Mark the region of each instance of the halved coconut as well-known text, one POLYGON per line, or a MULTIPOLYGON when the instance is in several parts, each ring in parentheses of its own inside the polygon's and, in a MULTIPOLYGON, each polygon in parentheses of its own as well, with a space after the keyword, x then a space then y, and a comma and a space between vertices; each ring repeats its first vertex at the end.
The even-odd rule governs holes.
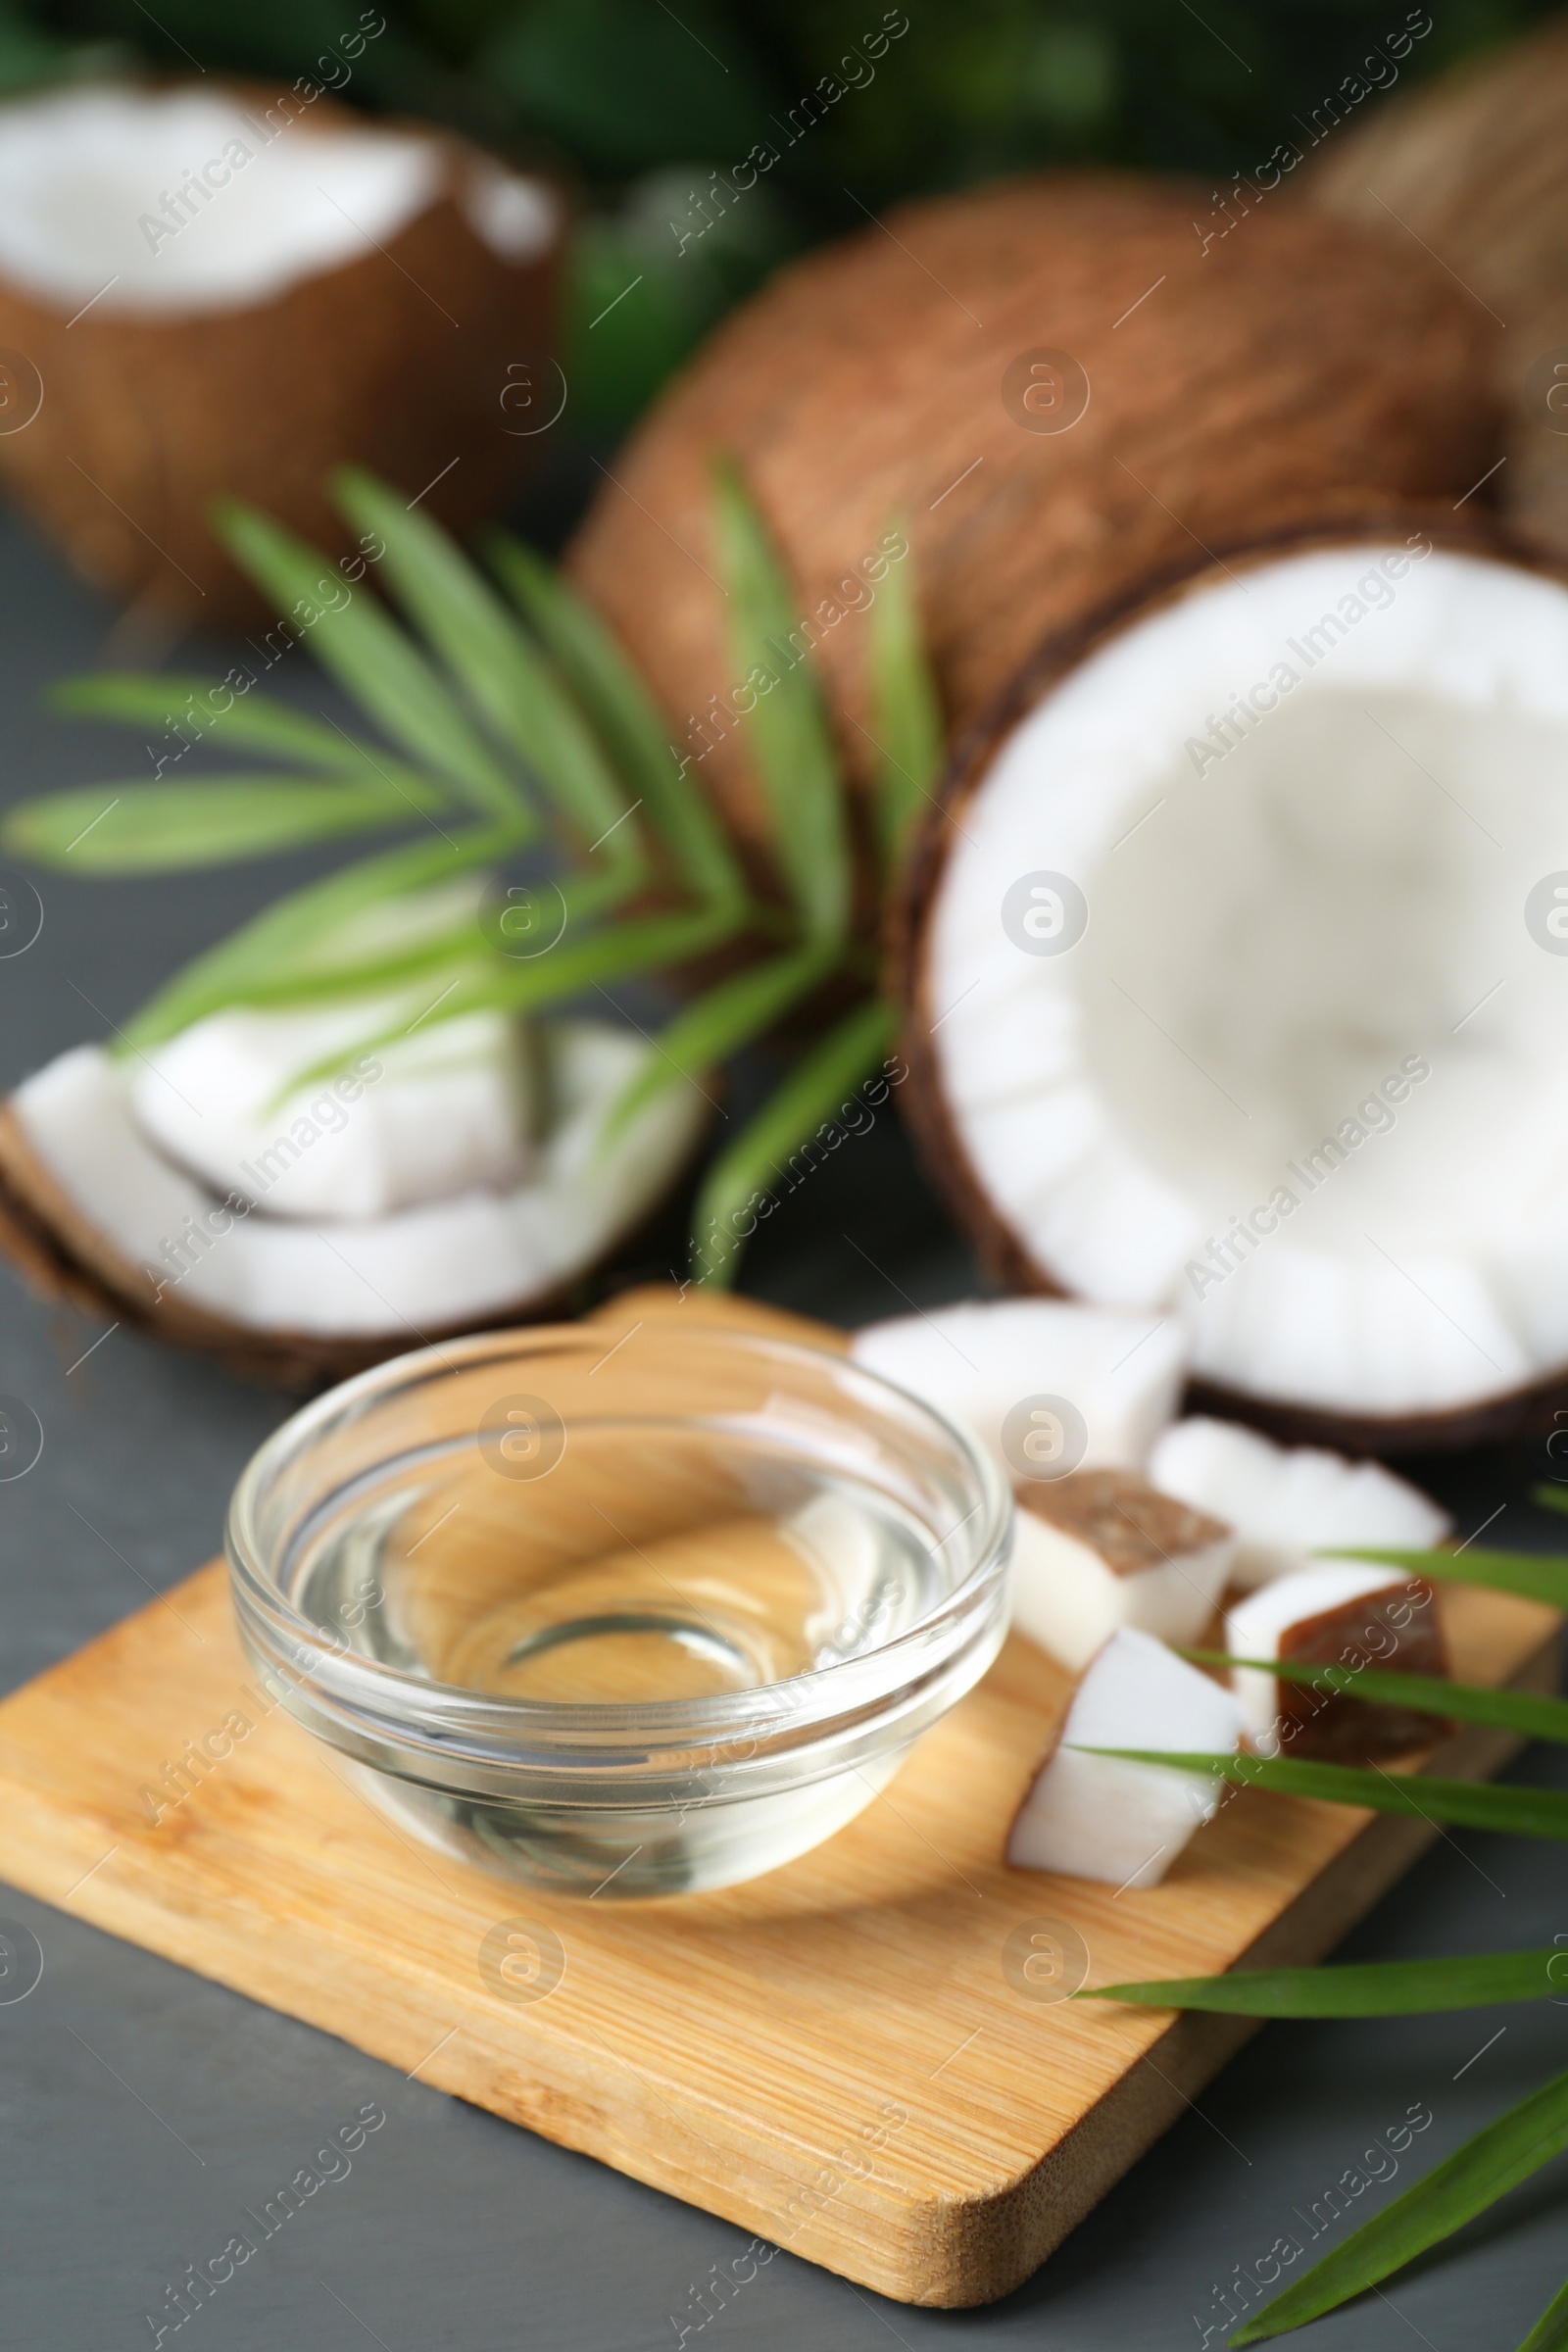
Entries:
POLYGON ((207 81, 157 88, 108 83, 30 96, 0 107, 0 476, 54 532, 89 579, 209 622, 262 609, 210 534, 207 508, 219 493, 247 497, 336 556, 348 545, 322 485, 337 463, 368 465, 458 529, 495 511, 513 486, 556 402, 549 358, 564 210, 555 192, 444 132, 370 125, 307 80, 283 90, 207 81))
POLYGON ((1502 512, 1563 553, 1568 550, 1568 24, 1559 14, 1519 40, 1472 56, 1433 80, 1368 109, 1326 141, 1300 173, 1299 191, 1317 205, 1409 252, 1418 244, 1440 257, 1491 326, 1489 368, 1508 407, 1507 459, 1494 483, 1502 512))
POLYGON ((1237 1535, 1230 1583, 1248 1592, 1304 1567, 1312 1553, 1355 1546, 1424 1550, 1438 1545, 1453 1531, 1450 1516, 1411 1484, 1373 1460, 1352 1462, 1318 1447, 1280 1447, 1258 1432, 1199 1415, 1179 1422, 1159 1434, 1148 1458, 1151 1485, 1199 1511, 1212 1513, 1234 1525, 1237 1535))
MULTIPOLYGON (((693 1152, 709 1107, 694 1086, 668 1088, 607 1144, 604 1116, 649 1050, 622 1027, 579 1019, 539 1024, 533 1040, 530 1090, 519 1088, 515 1043, 486 1017, 437 1032, 448 1059, 400 1046, 357 1056, 334 1078, 268 1102, 260 1085, 209 1087, 179 1109, 172 1091, 210 1063, 217 1021, 160 1051, 154 1070, 87 1045, 65 1054, 22 1085, 0 1110, 0 1242, 39 1286, 290 1387, 318 1385, 406 1348, 482 1325, 530 1320, 558 1309, 573 1284, 647 1221, 693 1152), (465 1130, 464 1157, 424 1130, 439 1115, 465 1130)), ((296 1070, 321 1037, 319 1014, 295 1027, 296 1070)), ((251 1032, 249 1081, 267 1061, 251 1032)), ((220 1016, 230 1040, 243 1015, 220 1016)))
POLYGON ((656 686, 680 748, 760 863, 769 859, 770 822, 753 772, 743 715, 768 686, 737 667, 712 537, 712 460, 723 451, 740 460, 799 587, 798 622, 776 649, 778 673, 810 655, 826 681, 849 772, 864 783, 877 768, 864 618, 891 567, 912 558, 949 720, 966 726, 1051 630, 1238 534, 1387 499, 1459 498, 1494 462, 1496 410, 1486 380, 1493 323, 1434 261, 1279 198, 1206 252, 1193 234, 1194 188, 1184 180, 1079 172, 1046 175, 914 203, 785 270, 718 331, 629 442, 571 551, 570 565, 656 686))
POLYGON ((1050 642, 958 760, 908 877, 894 963, 908 1013, 906 1101, 954 1203, 1008 1285, 1184 1321, 1200 1395, 1277 1432, 1376 1454, 1468 1442, 1549 1416, 1568 1395, 1568 851, 1561 818, 1568 762, 1568 587, 1486 534, 1437 547, 1422 527, 1385 522, 1203 562, 1184 582, 1050 642))

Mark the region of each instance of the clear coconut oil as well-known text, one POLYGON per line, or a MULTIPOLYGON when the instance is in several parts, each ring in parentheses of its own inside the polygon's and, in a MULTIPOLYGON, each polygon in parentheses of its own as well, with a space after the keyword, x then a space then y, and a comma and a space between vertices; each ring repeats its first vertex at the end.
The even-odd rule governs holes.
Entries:
MULTIPOLYGON (((565 1456, 537 1478, 501 1475, 471 1443, 391 1463, 319 1529, 296 1564, 295 1602, 329 1641, 411 1676, 487 1696, 569 1706, 690 1702, 777 1686, 879 1647, 926 1614, 947 1591, 948 1569, 921 1525, 875 1489, 757 1441, 697 1429, 665 1429, 647 1439, 576 1429, 565 1456)), ((716 1822, 692 1818, 727 1802, 750 1742, 726 1741, 719 1746, 698 1800, 662 1819, 574 1820, 570 1810, 437 1799, 453 1850, 511 1860, 536 1878, 607 1882, 618 1859, 638 1856, 637 1891, 693 1884, 693 1853, 711 1851, 716 1822)), ((848 1819, 887 1773, 824 1785, 804 1801, 848 1819)), ((376 1798, 398 1811, 414 1805, 428 1836, 431 1792, 404 1793, 376 1774, 376 1798)), ((802 1840, 802 1795, 792 1793, 772 1826, 796 1847, 802 1840)), ((762 1825, 748 1806, 745 1835, 754 1840, 762 1825)))
POLYGON ((1004 1481, 968 1440, 911 1397, 836 1353, 669 1315, 612 1338, 591 1324, 474 1336, 385 1364, 307 1406, 262 1447, 234 1491, 226 1536, 239 1624, 254 1665, 300 1723, 333 1749, 380 1806, 416 1836, 538 1886, 609 1900, 732 1885, 807 1851, 871 1801, 916 1738, 979 1678, 1004 1638, 1009 1503, 1004 1481))

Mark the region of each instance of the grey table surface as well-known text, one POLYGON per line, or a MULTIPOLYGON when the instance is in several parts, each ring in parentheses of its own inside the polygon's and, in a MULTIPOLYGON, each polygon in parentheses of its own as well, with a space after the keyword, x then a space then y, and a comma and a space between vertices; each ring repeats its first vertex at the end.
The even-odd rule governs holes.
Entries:
MULTIPOLYGON (((368 2101, 386 2125, 167 2342, 228 2352, 381 2345, 384 2352, 651 2352, 682 2343, 732 2347, 1040 2347, 1042 2352, 1135 2352, 1223 2342, 1216 2292, 1264 2254, 1413 2106, 1434 2119, 1401 2165, 1316 2241, 1321 2252, 1435 2158, 1563 2064, 1567 2008, 1544 2004, 1421 2020, 1267 2028, 1025 2287, 992 2308, 949 2315, 888 2303, 782 2252, 700 2329, 699 2288, 745 2250, 748 2234, 386 2069, 340 2043, 2 1886, 0 1914, 37 1936, 46 1968, 29 1998, 0 2007, 0 2346, 38 2352, 108 2352, 155 2342, 167 2291, 368 2101)), ((0 1490, 0 1687, 13 1688, 181 1577, 215 1550, 226 1492, 249 1452, 284 1413, 283 1401, 129 1336, 44 1306, 0 1271, 0 1391, 26 1398, 46 1431, 37 1467, 0 1490)), ((0 965, 0 1087, 122 1017, 172 966, 302 870, 280 861, 220 875, 114 886, 37 877, 46 917, 35 945, 0 965)), ((973 1275, 887 1122, 834 1160, 763 1232, 747 1287, 844 1323, 963 1294, 973 1275)), ((1434 2352, 1507 2352, 1568 2273, 1562 2172, 1554 2166, 1440 2254, 1312 2333, 1326 2352, 1423 2343, 1434 2352)), ((20 524, 0 519, 0 798, 142 767, 141 744, 57 719, 39 702, 47 680, 117 655, 110 614, 20 524)), ((1441 1840, 1346 1947, 1360 1957, 1544 1943, 1568 1931, 1568 1887, 1559 1851, 1462 1833, 1441 1840)), ((1433 1479, 1469 1531, 1492 1518, 1492 1541, 1545 1544, 1551 1527, 1526 1499, 1545 1463, 1524 1446, 1448 1461, 1433 1479)), ((277 688, 318 708, 325 698, 303 650, 278 665, 277 688)), ((1535 1750, 1517 1777, 1568 1788, 1568 1759, 1535 1750)), ((176 666, 207 669, 220 648, 181 647, 176 666)))

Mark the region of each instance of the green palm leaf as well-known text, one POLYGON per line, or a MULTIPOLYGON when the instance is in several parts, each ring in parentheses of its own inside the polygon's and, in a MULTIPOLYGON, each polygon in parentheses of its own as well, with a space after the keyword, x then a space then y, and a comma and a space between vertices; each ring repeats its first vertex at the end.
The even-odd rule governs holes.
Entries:
POLYGON ((1517 2352, 1564 2352, 1568 2344, 1568 2284, 1564 2284, 1519 2348, 1517 2352))
POLYGON ((420 764, 446 777, 471 804, 491 815, 521 819, 525 804, 457 701, 425 660, 365 586, 353 588, 319 554, 255 510, 227 499, 215 509, 215 527, 240 566, 280 606, 286 618, 308 632, 315 657, 362 706, 383 732, 420 764))
POLYGON ((1228 2339, 1233 2346, 1246 2346, 1301 2326, 1366 2290, 1464 2226, 1568 2147, 1568 2074, 1563 2074, 1516 2105, 1469 2140, 1245 2324, 1228 2339))
POLYGON ((537 773, 562 812, 594 847, 605 839, 609 861, 635 864, 641 852, 635 826, 627 824, 631 807, 589 726, 489 583, 435 522, 362 469, 344 468, 333 478, 337 502, 352 523, 382 538, 385 569, 399 600, 495 730, 537 773))
POLYGON ((331 963, 333 938, 368 910, 434 889, 504 858, 519 844, 513 827, 474 828, 453 840, 439 839, 403 846, 356 862, 282 899, 183 968, 125 1025, 124 1050, 146 1050, 212 1012, 233 1003, 274 1001, 291 978, 331 963))
POLYGON ((944 761, 945 740, 938 690, 925 654, 911 558, 906 555, 881 582, 869 617, 872 728, 877 754, 876 786, 877 830, 885 865, 892 866, 903 852, 915 819, 928 805, 944 761))
POLYGON ((747 883, 724 829, 675 755, 663 718, 641 679, 597 612, 526 545, 499 529, 488 537, 487 552, 498 576, 539 634, 622 776, 642 799, 652 825, 663 841, 680 875, 704 897, 743 900, 747 883))
POLYGON ((1544 1948, 1471 1957, 1410 1959, 1367 1964, 1240 1971, 1216 1976, 1117 1984, 1081 1990, 1073 1998, 1111 2000, 1165 2008, 1275 2018, 1367 2017, 1428 2013, 1564 1995, 1568 1990, 1568 1948, 1544 1948))
POLYGON ((606 1143, 612 1141, 641 1109, 670 1084, 697 1077, 773 1026, 784 1013, 827 977, 837 960, 834 950, 808 947, 753 966, 715 985, 684 1008, 656 1039, 656 1052, 614 1105, 606 1126, 606 1143))
POLYGON ((1450 1583, 1463 1583, 1517 1593, 1568 1612, 1568 1560, 1550 1555, 1469 1549, 1458 1552, 1355 1546, 1326 1548, 1319 1556, 1362 1559, 1397 1567, 1411 1577, 1450 1583))
POLYGON ((1562 1514, 1568 1513, 1568 1490, 1558 1485, 1542 1482, 1532 1489, 1532 1499, 1540 1506, 1547 1508, 1562 1514))
POLYGON ((846 1098, 877 1067, 896 1031, 896 1013, 883 1001, 876 999, 855 1010, 804 1057, 766 1103, 710 1166, 696 1206, 695 1259, 703 1281, 723 1284, 732 1280, 741 1248, 757 1225, 756 1204, 781 1177, 793 1154, 845 1105, 846 1098), (742 1232, 741 1221, 751 1214, 752 1227, 742 1232))
POLYGON ((1223 1652, 1183 1646, 1179 1654, 1206 1666, 1256 1668, 1289 1682, 1369 1700, 1403 1706, 1414 1711, 1487 1725, 1560 1743, 1568 1742, 1568 1701, 1556 1696, 1477 1686, 1370 1667, 1242 1658, 1223 1652))
POLYGON ((1233 1753, 1203 1754, 1112 1747, 1086 1747, 1082 1751, 1219 1778, 1241 1786, 1423 1819, 1550 1839, 1568 1839, 1568 1793, 1420 1775, 1395 1776, 1373 1769, 1282 1758, 1263 1758, 1233 1753))
POLYGON ((265 856, 346 834, 402 824, 444 804, 434 789, 393 790, 379 783, 237 777, 186 784, 107 783, 21 803, 0 822, 0 844, 34 862, 101 874, 136 874, 224 863, 265 856))
POLYGON ((815 940, 842 942, 850 917, 850 853, 839 762, 819 689, 798 638, 807 627, 766 525, 733 464, 722 464, 715 471, 716 528, 724 576, 731 604, 730 641, 739 679, 756 700, 745 727, 770 814, 774 847, 808 933, 815 940))
POLYGON ((377 764, 369 750, 337 727, 310 717, 273 699, 234 691, 224 682, 186 677, 102 672, 64 681, 50 690, 49 700, 62 712, 152 728, 190 727, 225 749, 266 752, 281 760, 325 772, 357 775, 377 764))

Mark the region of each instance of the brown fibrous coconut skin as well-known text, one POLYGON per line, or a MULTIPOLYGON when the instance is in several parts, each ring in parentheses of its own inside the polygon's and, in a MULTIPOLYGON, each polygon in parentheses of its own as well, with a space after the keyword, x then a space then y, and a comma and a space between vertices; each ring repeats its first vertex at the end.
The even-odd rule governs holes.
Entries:
POLYGON ((37 1296, 132 1328, 176 1348, 208 1358, 252 1384, 309 1396, 412 1348, 453 1340, 474 1330, 528 1325, 581 1313, 617 1286, 610 1271, 616 1262, 634 1260, 660 1222, 665 1202, 659 1202, 636 1226, 610 1236, 601 1262, 577 1275, 459 1323, 370 1335, 301 1332, 247 1325, 191 1305, 172 1284, 161 1289, 85 1217, 35 1152, 12 1103, 0 1101, 0 1250, 37 1296))
POLYGON ((1394 94, 1309 158, 1298 186, 1313 205, 1413 254, 1424 245, 1453 272, 1487 333, 1488 368, 1508 409, 1507 461, 1496 478, 1497 503, 1510 521, 1568 555, 1568 369, 1554 375, 1553 360, 1568 362, 1568 20, 1558 18, 1503 49, 1471 59, 1419 89, 1394 94))
MULTIPOLYGON (((499 256, 467 221, 461 195, 473 174, 496 168, 479 150, 448 133, 393 122, 438 141, 445 162, 445 191, 379 248, 367 239, 363 258, 297 281, 273 299, 242 308, 136 317, 97 304, 77 318, 0 276, 0 358, 6 374, 0 426, 43 396, 31 420, 0 433, 0 480, 62 546, 93 585, 190 624, 248 623, 274 612, 224 555, 209 524, 214 500, 233 496, 258 506, 335 560, 364 556, 327 497, 331 468, 351 462, 382 475, 458 532, 498 513, 539 452, 540 436, 517 428, 549 420, 564 203, 555 189, 557 234, 538 255, 515 263, 499 256)), ((225 86, 259 125, 291 140, 354 130, 364 119, 321 95, 306 106, 294 91, 232 83, 225 86)))
POLYGON ((736 457, 792 570, 852 777, 863 783, 875 766, 867 690, 866 565, 891 524, 908 533, 926 634, 951 726, 963 730, 1047 635, 1207 546, 1295 520, 1463 492, 1494 462, 1496 411, 1485 377, 1491 323, 1434 262, 1289 201, 1259 208, 1230 239, 1202 252, 1193 220, 1207 207, 1185 183, 1109 174, 1060 174, 917 203, 790 268, 721 328, 619 456, 567 558, 570 573, 606 615, 662 699, 675 739, 760 868, 767 868, 767 827, 740 726, 701 726, 704 711, 745 684, 731 649, 711 527, 712 464, 721 451, 736 457), (1006 370, 1043 348, 1066 353, 1088 376, 1088 406, 1068 430, 1035 431, 1003 397, 1006 370))
MULTIPOLYGON (((993 1282, 1007 1295, 1070 1296, 1033 1256, 1024 1239, 1001 1217, 974 1167, 942 1090, 933 1031, 947 1007, 936 1001, 926 952, 930 921, 966 808, 982 787, 1004 741, 1038 702, 1109 639, 1167 605, 1254 566, 1322 548, 1426 537, 1433 547, 1521 566, 1568 585, 1568 568, 1489 515, 1456 516, 1447 509, 1371 508, 1349 524, 1338 518, 1217 546, 1051 633, 957 743, 886 909, 884 981, 902 1015, 901 1053, 910 1074, 901 1092, 902 1110, 929 1173, 993 1282)), ((1442 1413, 1390 1416, 1338 1412, 1201 1380, 1189 1384, 1182 1410, 1243 1421, 1289 1446, 1321 1446, 1354 1457, 1419 1455, 1547 1433, 1568 1401, 1567 1369, 1537 1384, 1442 1413)))

